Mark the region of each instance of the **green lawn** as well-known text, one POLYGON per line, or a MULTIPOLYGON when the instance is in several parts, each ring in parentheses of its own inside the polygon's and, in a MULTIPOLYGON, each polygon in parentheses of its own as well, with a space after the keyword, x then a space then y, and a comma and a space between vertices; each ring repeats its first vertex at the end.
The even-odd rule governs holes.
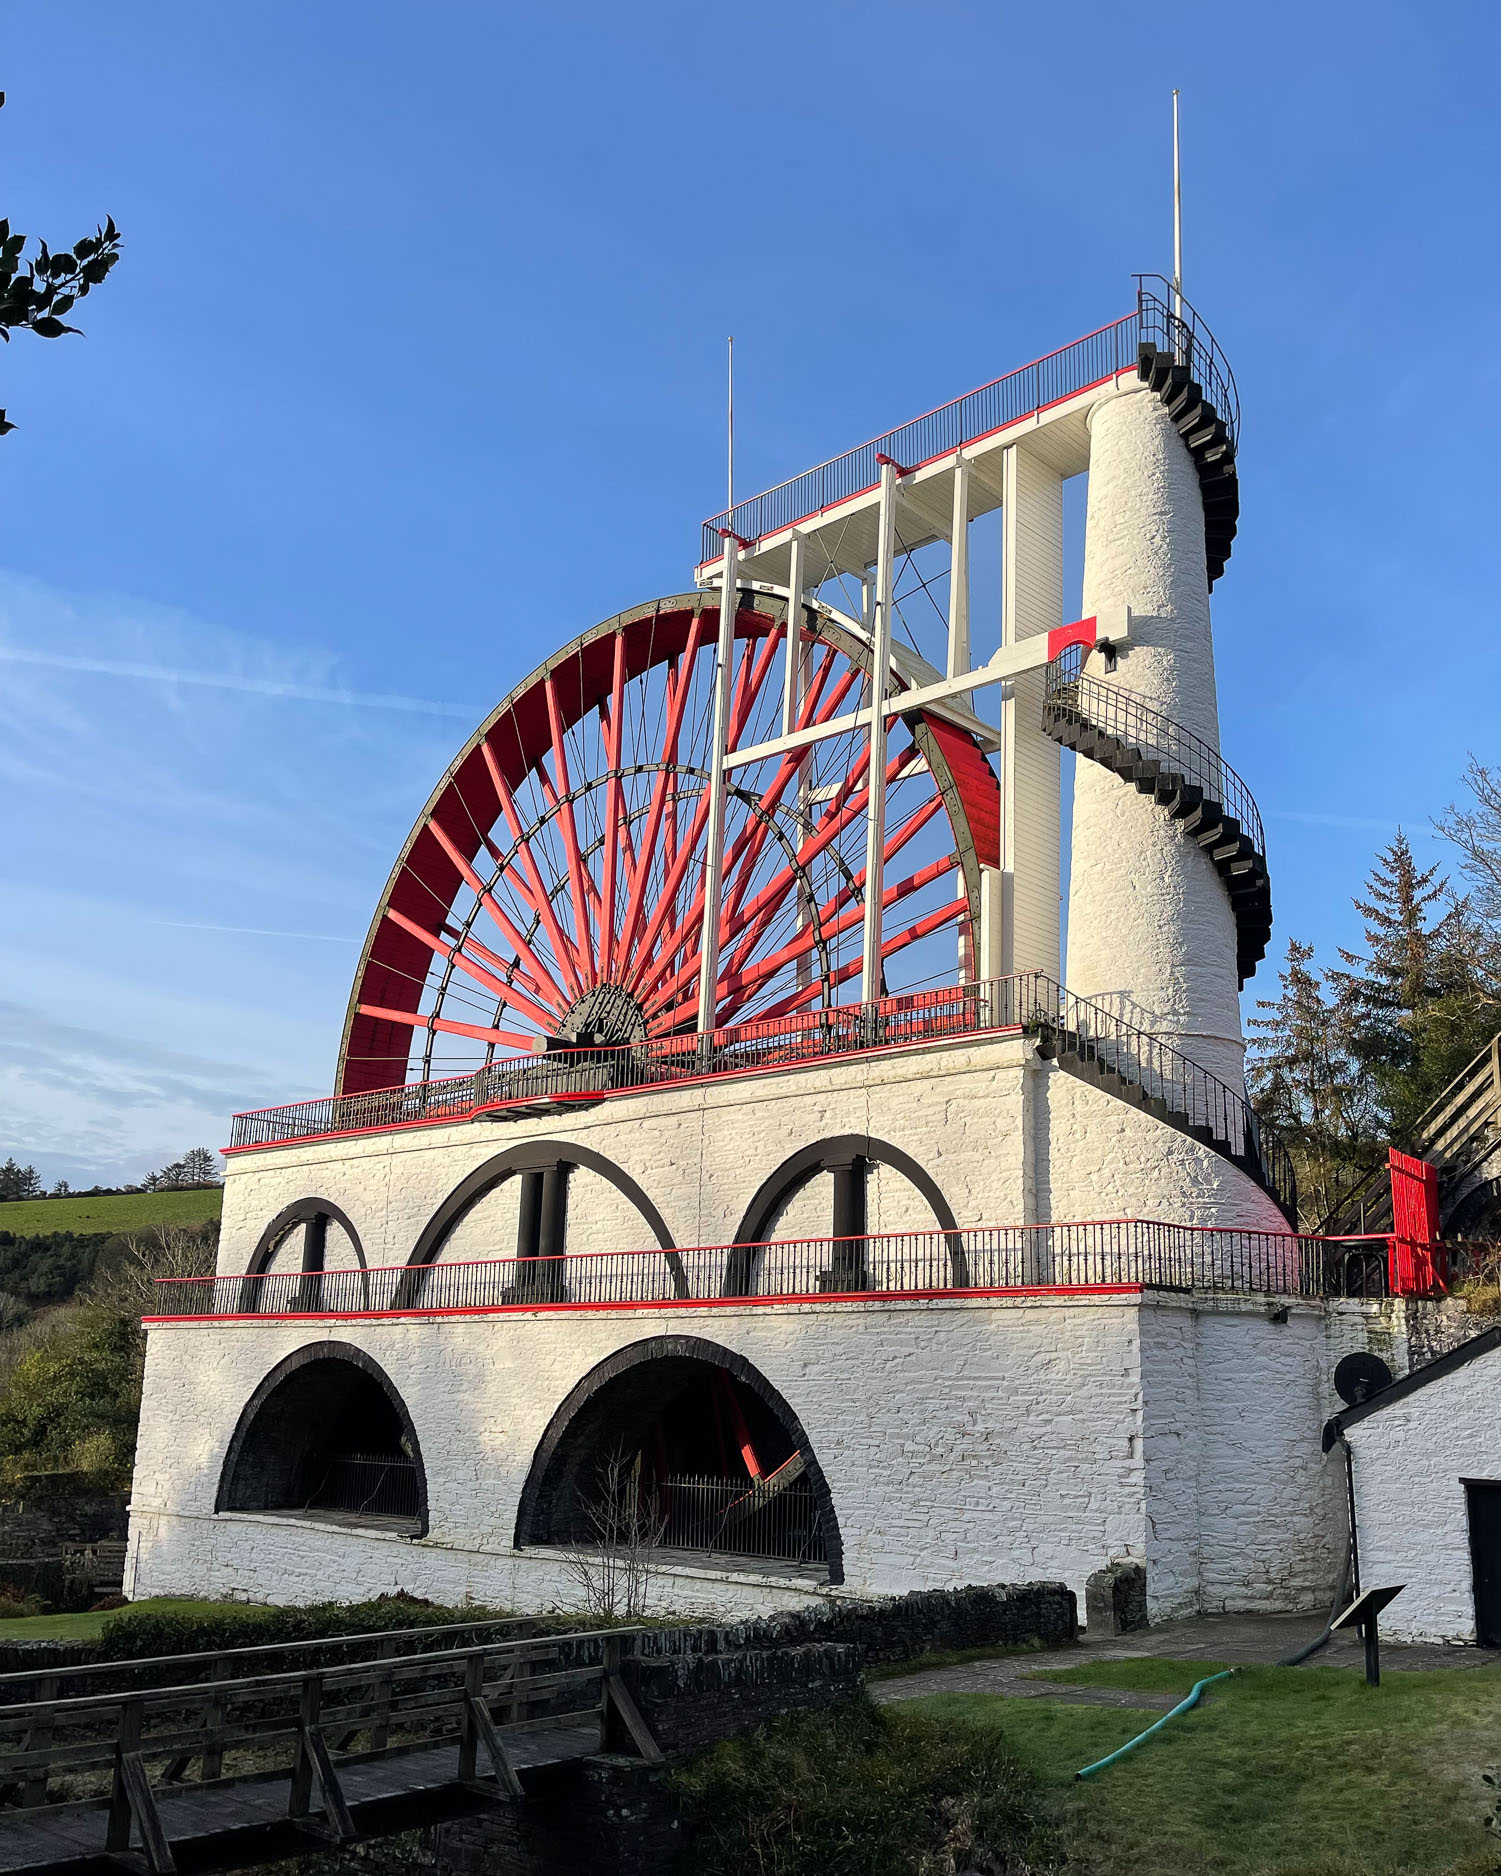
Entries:
MULTIPOLYGON (((1121 1872, 1201 1876, 1476 1876, 1501 1868, 1501 1840, 1488 1839, 1483 1824, 1490 1796, 1480 1774, 1501 1759, 1501 1668, 1387 1673, 1375 1691, 1353 1670, 1312 1667, 1243 1669, 1126 1759, 1079 1784, 1075 1770, 1107 1754, 1160 1717, 1151 1711, 1061 1706, 1043 1701, 965 1694, 930 1696, 912 1705, 987 1729, 997 1727, 1038 1772, 1061 1809, 1071 1876, 1120 1876, 1121 1872)), ((1194 1682, 1225 1664, 1143 1660, 1090 1664, 1046 1676, 1063 1682, 1185 1694, 1194 1682)))
POLYGON ((222 1193, 219 1188, 196 1190, 37 1200, 23 1200, 0 1203, 0 1229, 24 1236, 65 1232, 86 1233, 119 1232, 146 1228, 156 1224, 195 1224, 220 1217, 222 1193))
MULTIPOLYGON (((118 1610, 85 1613, 49 1615, 0 1620, 0 1644, 39 1640, 93 1640, 100 1634, 104 1625, 118 1610)), ((231 1609, 243 1609, 244 1604, 226 1604, 188 1599, 157 1598, 129 1604, 131 1611, 203 1613, 231 1609)))

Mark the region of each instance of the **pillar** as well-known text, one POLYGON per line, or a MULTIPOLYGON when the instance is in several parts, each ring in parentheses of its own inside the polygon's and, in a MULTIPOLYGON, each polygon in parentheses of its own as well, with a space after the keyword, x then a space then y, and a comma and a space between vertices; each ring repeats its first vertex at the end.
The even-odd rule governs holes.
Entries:
MULTIPOLYGON (((1038 970, 1055 979, 1060 967, 1060 749, 1041 729, 1043 674, 1037 671, 1004 686, 1000 722, 1002 915, 997 964, 1002 975, 1038 970)), ((1002 643, 1009 646, 1063 624, 1062 482, 1058 473, 1021 444, 1004 451, 1003 491, 1002 643)))
MULTIPOLYGON (((1112 772, 1081 755, 1075 778, 1066 980, 1069 990, 1103 1004, 1125 1020, 1151 1032, 1237 1090, 1242 1089, 1244 1044, 1239 1019, 1236 930, 1227 893, 1210 859, 1154 802, 1112 772)), ((1217 748, 1219 737, 1201 497, 1195 466, 1160 399, 1144 385, 1095 406, 1091 414, 1091 452, 1083 595, 1084 616, 1111 605, 1131 607, 1131 641, 1110 675, 1094 653, 1085 675, 1132 691, 1147 705, 1217 748)))

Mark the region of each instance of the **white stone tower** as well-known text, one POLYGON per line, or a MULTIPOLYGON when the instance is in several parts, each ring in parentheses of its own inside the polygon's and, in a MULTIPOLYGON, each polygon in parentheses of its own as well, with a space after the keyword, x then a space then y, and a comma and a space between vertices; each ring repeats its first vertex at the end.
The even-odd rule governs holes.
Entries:
MULTIPOLYGON (((1244 1046, 1239 1016, 1236 921, 1227 889, 1210 855, 1152 799, 1108 768, 1081 759, 1075 778, 1066 980, 1070 990, 1104 1004, 1125 1020, 1158 1037, 1235 1089, 1242 1088, 1244 1046)), ((1088 677, 1120 690, 1217 751, 1219 738, 1202 497, 1195 462, 1161 398, 1143 383, 1093 407, 1082 609, 1089 614, 1124 605, 1131 609, 1130 643, 1108 674, 1097 652, 1086 667, 1088 677)))

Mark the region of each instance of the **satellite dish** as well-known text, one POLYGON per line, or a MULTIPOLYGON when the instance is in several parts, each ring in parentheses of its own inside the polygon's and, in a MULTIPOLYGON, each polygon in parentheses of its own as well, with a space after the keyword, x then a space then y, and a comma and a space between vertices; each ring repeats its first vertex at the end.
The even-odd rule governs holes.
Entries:
POLYGON ((1340 1398, 1349 1406, 1359 1405, 1377 1391, 1391 1385, 1393 1378, 1392 1371, 1384 1361, 1369 1352, 1350 1353, 1339 1362, 1334 1372, 1334 1387, 1340 1398))

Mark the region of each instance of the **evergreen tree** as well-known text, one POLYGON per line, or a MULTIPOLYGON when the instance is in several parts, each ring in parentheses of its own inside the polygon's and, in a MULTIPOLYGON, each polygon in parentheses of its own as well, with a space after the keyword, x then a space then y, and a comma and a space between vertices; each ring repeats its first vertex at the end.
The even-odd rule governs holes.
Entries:
POLYGON ((20 1166, 12 1155, 0 1167, 0 1202, 41 1197, 45 1193, 42 1182, 33 1165, 20 1166))
POLYGON ((1417 1119, 1495 1030, 1501 986, 1501 943, 1466 899, 1455 899, 1437 863, 1421 870, 1404 835, 1400 831, 1369 874, 1365 898, 1353 901, 1364 922, 1367 954, 1340 949, 1346 969, 1329 973, 1354 1063, 1369 1076, 1371 1094, 1387 1132, 1399 1142, 1407 1137, 1417 1119))
POLYGON ((192 1186, 203 1186, 221 1183, 221 1176, 218 1154, 204 1147, 195 1147, 185 1154, 181 1163, 186 1183, 192 1186))
POLYGON ((1247 1085, 1261 1115, 1280 1131, 1292 1152, 1298 1175, 1301 1222, 1310 1229, 1323 1220, 1362 1171, 1372 1149, 1374 1124, 1365 1080, 1351 1057, 1346 1024, 1337 1001, 1327 994, 1323 975, 1313 967, 1313 946, 1290 939, 1278 998, 1258 1000, 1258 1009, 1267 1014, 1249 1019, 1252 1036, 1247 1063, 1247 1085))

